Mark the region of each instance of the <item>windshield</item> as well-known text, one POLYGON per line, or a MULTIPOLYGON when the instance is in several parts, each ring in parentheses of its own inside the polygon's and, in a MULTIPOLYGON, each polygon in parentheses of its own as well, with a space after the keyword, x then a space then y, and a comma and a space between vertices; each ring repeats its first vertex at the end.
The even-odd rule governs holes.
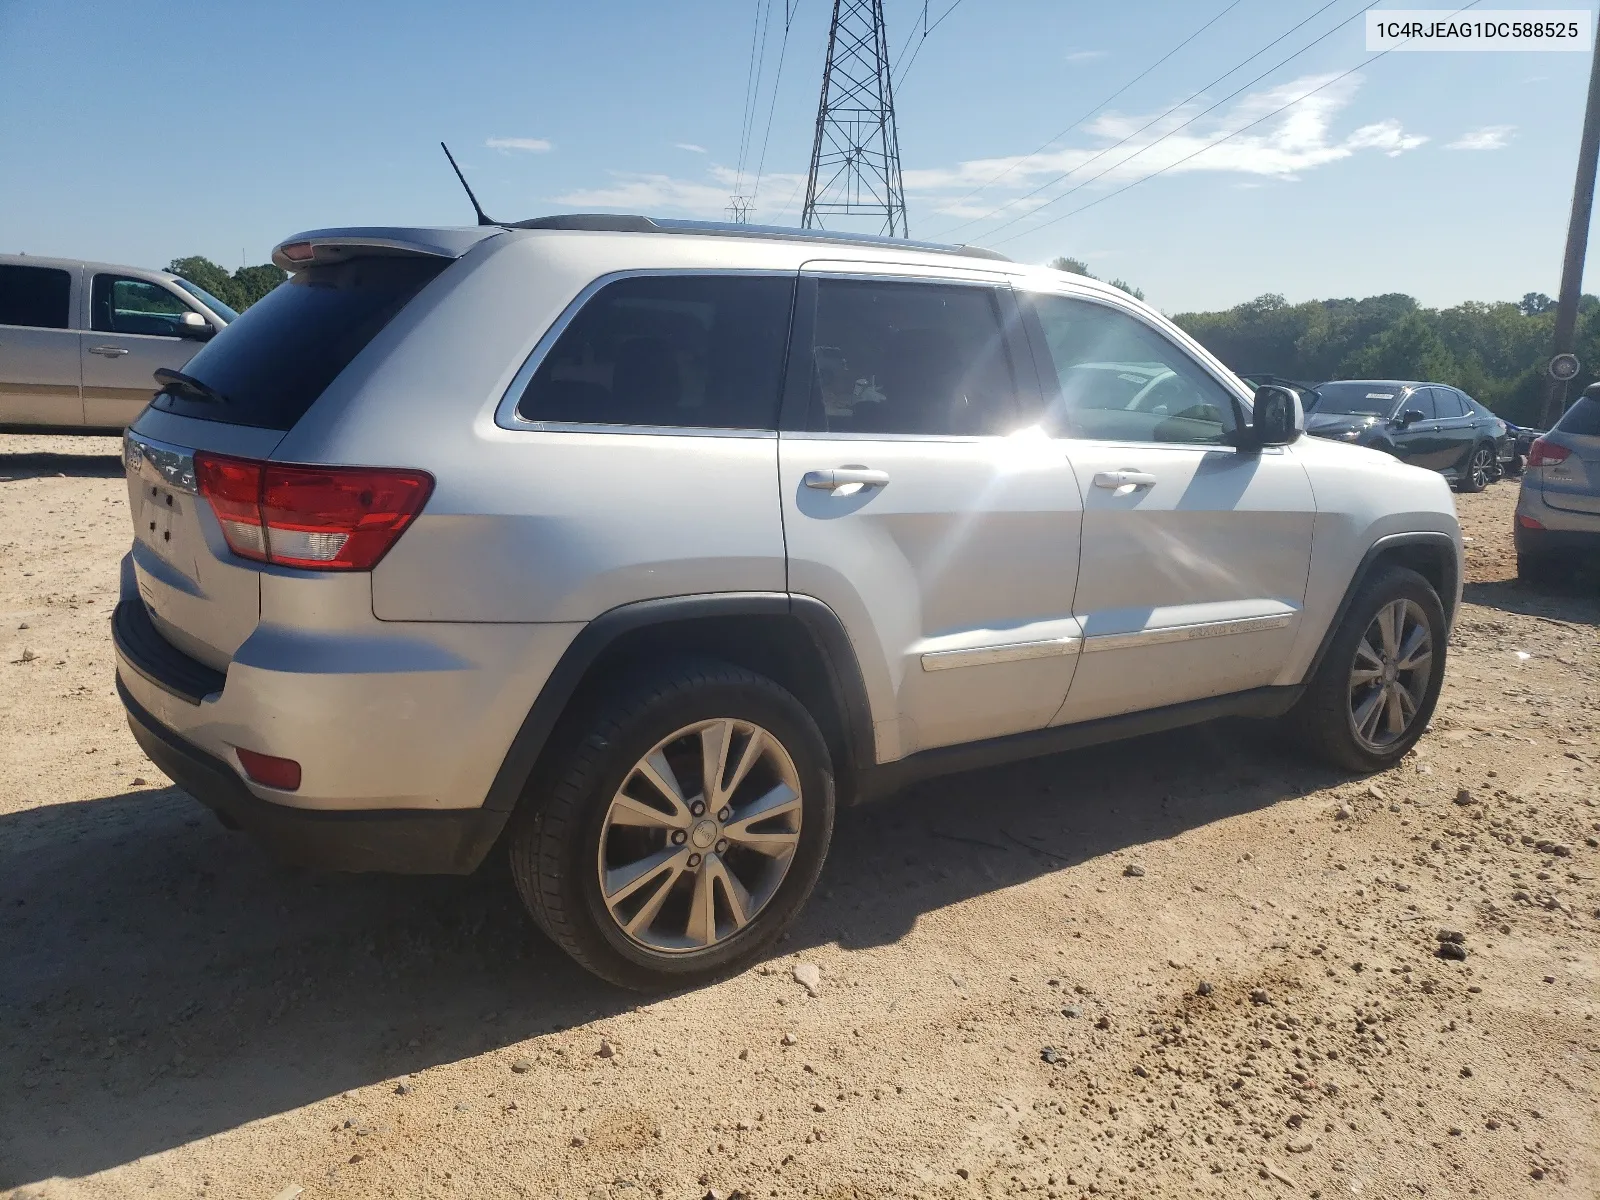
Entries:
POLYGON ((1315 390, 1316 396, 1315 411, 1319 414, 1364 415, 1387 417, 1394 412, 1403 390, 1400 386, 1359 382, 1331 382, 1319 384, 1315 390))
POLYGON ((183 278, 178 277, 174 280, 180 287, 191 294, 214 313, 230 323, 239 317, 239 313, 203 289, 183 278))

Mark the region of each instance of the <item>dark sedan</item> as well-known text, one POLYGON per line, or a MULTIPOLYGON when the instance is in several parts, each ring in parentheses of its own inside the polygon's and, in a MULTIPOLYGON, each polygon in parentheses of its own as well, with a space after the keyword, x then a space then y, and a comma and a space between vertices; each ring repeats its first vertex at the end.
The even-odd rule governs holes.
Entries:
POLYGON ((1458 389, 1445 385, 1421 382, 1374 380, 1341 380, 1316 385, 1314 406, 1306 416, 1306 431, 1317 436, 1381 449, 1409 463, 1438 471, 1463 492, 1478 492, 1501 475, 1501 463, 1513 454, 1514 438, 1503 421, 1458 389))

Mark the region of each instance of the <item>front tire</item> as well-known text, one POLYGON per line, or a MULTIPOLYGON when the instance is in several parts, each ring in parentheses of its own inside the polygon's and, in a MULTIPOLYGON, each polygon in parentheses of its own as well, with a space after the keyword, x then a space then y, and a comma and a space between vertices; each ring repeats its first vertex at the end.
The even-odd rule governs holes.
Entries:
POLYGON ((809 712, 773 680, 731 665, 707 661, 668 665, 641 676, 598 709, 545 787, 531 789, 519 811, 509 844, 517 890, 537 922, 574 960, 608 981, 637 991, 689 986, 737 970, 759 956, 789 925, 815 886, 831 837, 835 803, 831 764, 825 743, 809 712))
POLYGON ((1428 580, 1408 568, 1382 567, 1361 586, 1312 681, 1288 718, 1291 729, 1309 750, 1332 764, 1363 774, 1381 771, 1397 763, 1423 733, 1436 705, 1445 668, 1447 627, 1442 603, 1428 580))

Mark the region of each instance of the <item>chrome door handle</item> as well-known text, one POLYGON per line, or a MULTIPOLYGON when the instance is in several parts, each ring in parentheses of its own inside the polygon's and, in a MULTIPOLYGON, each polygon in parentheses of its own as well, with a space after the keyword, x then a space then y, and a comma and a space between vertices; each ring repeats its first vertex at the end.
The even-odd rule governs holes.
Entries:
POLYGON ((89 352, 109 358, 113 358, 127 355, 130 351, 126 348, 108 345, 88 347, 89 352))
POLYGON ((1154 487, 1157 482, 1157 477, 1150 473, 1124 469, 1096 473, 1093 479, 1094 486, 1113 490, 1128 486, 1139 488, 1154 487))
POLYGON ((861 485, 866 488, 887 486, 889 479, 887 472, 862 468, 838 468, 827 470, 816 470, 805 472, 801 482, 808 488, 827 491, 836 491, 849 485, 861 485))

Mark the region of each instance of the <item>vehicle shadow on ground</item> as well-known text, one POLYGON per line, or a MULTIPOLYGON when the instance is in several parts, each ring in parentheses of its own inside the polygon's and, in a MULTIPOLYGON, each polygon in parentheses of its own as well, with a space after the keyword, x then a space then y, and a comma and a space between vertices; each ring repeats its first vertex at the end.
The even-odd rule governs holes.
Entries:
MULTIPOLYGON (((83 1175, 361 1087, 625 1011, 645 1001, 596 981, 569 961, 524 918, 499 856, 470 879, 323 875, 277 864, 173 787, 37 808, 0 818, 0 1080, 0 1188, 50 1177, 83 1175)), ((782 951, 834 942, 852 948, 895 942, 927 912, 1336 783, 1340 776, 1277 751, 1258 726, 1237 722, 1192 729, 922 784, 892 801, 842 813, 824 879, 782 951)))
POLYGON ((1600 625, 1600 562, 1574 572, 1571 578, 1554 584, 1534 586, 1514 579, 1465 584, 1462 599, 1468 603, 1500 609, 1504 611, 1568 623, 1600 625))
POLYGON ((56 476, 72 478, 112 478, 122 476, 124 469, 120 454, 89 453, 69 454, 46 452, 28 452, 24 453, 0 453, 0 484, 34 478, 56 476))

